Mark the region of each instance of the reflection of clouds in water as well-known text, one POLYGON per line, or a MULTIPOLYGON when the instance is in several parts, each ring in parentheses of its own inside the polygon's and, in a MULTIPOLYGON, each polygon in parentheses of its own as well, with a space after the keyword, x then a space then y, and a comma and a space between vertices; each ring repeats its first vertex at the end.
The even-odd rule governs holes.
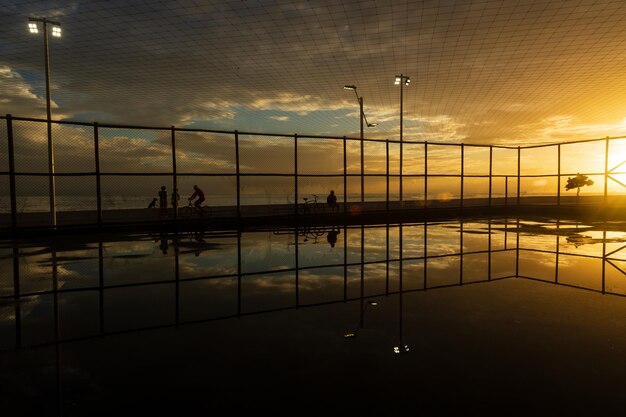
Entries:
POLYGON ((520 248, 536 249, 551 250, 556 250, 556 242, 557 238, 556 235, 540 235, 534 234, 520 233, 519 238, 519 242, 520 248))
POLYGON ((179 273, 181 277, 206 276, 216 276, 236 274, 236 263, 234 266, 228 265, 200 265, 190 262, 185 261, 186 257, 181 257, 179 264, 179 273))
POLYGON ((445 238, 441 238, 436 240, 431 241, 429 236, 428 245, 428 256, 437 255, 441 255, 454 254, 459 252, 460 248, 460 243, 459 241, 452 243, 447 243, 445 238))
POLYGON ((456 255, 457 256, 450 256, 434 258, 427 259, 427 269, 435 269, 442 270, 449 269, 453 267, 456 268, 459 264, 460 256, 456 255))
POLYGON ((251 276, 247 276, 243 278, 247 292, 251 291, 251 287, 258 289, 256 290, 264 291, 271 290, 272 292, 291 293, 294 291, 295 285, 295 274, 287 276, 277 274, 275 275, 251 276))
MULTIPOLYGON (((548 253, 532 251, 527 251, 520 248, 520 262, 522 258, 526 258, 526 260, 533 260, 531 261, 538 264, 549 265, 554 265, 556 257, 556 253, 548 253), (531 257, 533 259, 527 259, 531 257)), ((559 259, 560 264, 562 259, 559 259)))
POLYGON ((584 235, 590 237, 594 239, 626 239, 626 231, 608 231, 604 232, 600 230, 590 230, 584 232, 584 235))
MULTIPOLYGON (((28 298, 20 300, 19 307, 21 319, 24 319, 34 314, 37 314, 38 307, 46 301, 44 297, 40 296, 29 296, 28 298)), ((5 323, 14 322, 15 318, 15 304, 12 302, 5 305, 0 305, 0 323, 5 323)))
POLYGON ((0 304, 0 323, 12 323, 15 319, 15 307, 10 304, 6 304, 2 303, 4 304, 0 304))
MULTIPOLYGON (((306 291, 324 289, 328 284, 330 280, 337 280, 339 279, 343 282, 344 277, 343 272, 343 268, 319 268, 321 269, 309 270, 303 270, 299 271, 299 280, 298 287, 300 291, 306 291)), ((349 278, 348 281, 352 280, 355 278, 349 278)))
MULTIPOLYGON (((582 273, 587 269, 591 267, 595 267, 603 261, 598 258, 590 258, 573 255, 561 254, 559 257, 559 268, 568 268, 576 265, 576 268, 580 268, 579 272, 582 273)), ((554 263, 554 254, 553 256, 553 265, 554 263)))

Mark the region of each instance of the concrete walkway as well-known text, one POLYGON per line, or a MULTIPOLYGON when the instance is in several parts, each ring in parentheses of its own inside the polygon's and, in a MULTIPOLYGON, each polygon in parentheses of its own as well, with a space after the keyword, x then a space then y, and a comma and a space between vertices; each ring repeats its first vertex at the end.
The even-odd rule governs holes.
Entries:
MULTIPOLYGON (((477 199, 429 201, 426 207, 422 201, 389 202, 388 207, 385 201, 340 204, 336 212, 323 205, 318 209, 304 212, 301 205, 297 208, 289 204, 241 206, 238 215, 236 206, 211 207, 211 215, 201 217, 194 213, 191 217, 174 216, 171 208, 167 216, 161 216, 159 209, 137 209, 103 210, 100 224, 97 211, 57 212, 57 230, 81 229, 85 230, 94 229, 175 227, 186 227, 197 228, 199 223, 204 228, 235 228, 242 225, 322 224, 354 224, 376 222, 381 223, 394 222, 419 221, 449 217, 499 215, 520 213, 558 216, 581 215, 598 219, 608 217, 618 219, 626 216, 626 196, 611 196, 605 205, 603 196, 581 197, 577 202, 575 197, 561 197, 560 205, 555 197, 521 197, 519 207, 515 198, 490 200, 483 198, 477 199)), ((10 214, 0 214, 0 235, 11 235, 22 232, 42 232, 51 228, 49 215, 46 211, 16 214, 16 229, 12 229, 12 218, 10 214)))

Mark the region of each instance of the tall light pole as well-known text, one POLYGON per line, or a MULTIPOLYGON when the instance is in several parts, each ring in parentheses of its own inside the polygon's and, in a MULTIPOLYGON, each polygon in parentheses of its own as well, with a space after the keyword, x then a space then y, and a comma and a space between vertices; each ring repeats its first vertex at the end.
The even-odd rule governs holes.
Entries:
POLYGON ((402 203, 403 200, 403 180, 402 176, 403 170, 403 86, 410 86, 410 78, 401 74, 395 76, 395 85, 400 85, 400 171, 399 194, 399 198, 402 203))
POLYGON ((54 171, 54 153, 52 137, 51 118, 50 80, 50 67, 49 58, 48 35, 48 25, 51 25, 52 36, 57 37, 61 37, 61 26, 59 22, 51 21, 46 18, 28 18, 28 25, 30 33, 36 34, 39 33, 39 26, 42 25, 44 41, 45 69, 46 95, 47 125, 48 151, 48 159, 50 218, 51 226, 56 226, 56 196, 54 171))
MULTIPOLYGON (((352 90, 354 91, 360 106, 360 152, 361 160, 360 158, 361 170, 361 202, 364 202, 364 193, 365 195, 364 186, 364 141, 363 143, 364 135, 364 120, 367 127, 373 127, 377 126, 377 123, 368 123, 363 109, 363 97, 360 97, 357 92, 357 87, 354 85, 345 85, 344 88, 346 90, 352 90)), ((347 193, 346 189, 343 191, 347 193)))

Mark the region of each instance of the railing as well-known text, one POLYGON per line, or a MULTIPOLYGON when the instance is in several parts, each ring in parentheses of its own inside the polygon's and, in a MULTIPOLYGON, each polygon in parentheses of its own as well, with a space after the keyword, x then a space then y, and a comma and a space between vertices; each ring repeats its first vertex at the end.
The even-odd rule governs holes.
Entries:
MULTIPOLYGON (((535 204, 562 205, 567 197, 562 194, 563 177, 573 176, 580 172, 595 180, 595 184, 586 195, 596 195, 596 203, 606 203, 610 195, 618 194, 626 182, 618 171, 626 158, 626 137, 608 138, 521 147, 425 142, 389 140, 328 136, 294 135, 198 129, 154 127, 60 121, 52 121, 56 163, 53 173, 48 169, 45 128, 46 120, 5 115, 0 131, 0 228, 16 228, 32 225, 101 224, 109 222, 154 220, 155 212, 145 212, 146 199, 162 185, 171 184, 168 193, 178 188, 183 198, 196 182, 205 184, 209 204, 220 207, 214 215, 228 217, 284 213, 297 214, 305 196, 318 193, 323 199, 330 189, 335 190, 343 211, 390 210, 444 206, 454 207, 535 204), (36 202, 47 198, 54 202, 49 210, 36 202), (59 184, 51 190, 47 180, 52 177, 59 184), (79 203, 58 204, 72 198, 79 203), (399 166, 401 158, 404 162, 401 173, 399 166)), ((177 210, 172 210, 168 220, 177 220, 177 210)))

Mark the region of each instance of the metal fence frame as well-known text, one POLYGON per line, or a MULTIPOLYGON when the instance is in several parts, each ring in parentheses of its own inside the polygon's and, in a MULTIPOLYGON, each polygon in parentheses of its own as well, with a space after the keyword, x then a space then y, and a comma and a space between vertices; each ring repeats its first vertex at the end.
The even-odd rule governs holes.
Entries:
MULTIPOLYGON (((174 187, 177 190, 177 179, 181 176, 227 176, 234 177, 236 182, 236 215, 241 217, 241 178, 257 176, 293 177, 295 194, 293 214, 298 214, 299 197, 298 184, 300 178, 329 177, 343 177, 344 194, 343 209, 346 213, 348 206, 348 178, 359 177, 363 185, 365 177, 386 177, 386 194, 385 209, 406 208, 406 202, 400 194, 398 200, 390 200, 390 178, 398 179, 401 191, 404 179, 415 178, 423 178, 424 196, 421 208, 426 209, 433 203, 429 200, 429 178, 458 178, 460 182, 460 197, 458 201, 458 207, 462 208, 466 206, 465 181, 469 178, 488 178, 488 198, 485 206, 490 207, 494 206, 493 189, 493 179, 504 178, 504 206, 509 206, 509 179, 516 179, 515 205, 519 207, 522 203, 521 192, 521 180, 525 178, 542 177, 557 177, 556 205, 561 206, 561 177, 576 175, 575 173, 561 173, 561 149, 563 145, 605 141, 604 173, 585 173, 604 177, 604 202, 608 201, 608 180, 613 180, 622 186, 626 186, 610 174, 625 174, 626 172, 614 172, 621 164, 609 171, 609 152, 611 140, 624 139, 626 136, 565 142, 554 144, 532 145, 523 147, 515 146, 441 143, 424 141, 374 139, 365 139, 342 136, 289 135, 283 134, 198 129, 125 125, 63 121, 51 121, 57 125, 93 127, 94 156, 95 164, 93 172, 52 173, 53 177, 84 176, 94 176, 96 181, 97 225, 103 225, 101 180, 103 176, 171 176, 174 187), (150 130, 171 132, 171 145, 172 163, 170 172, 155 172, 147 174, 124 172, 102 172, 100 165, 100 146, 99 133, 102 128, 150 130), (176 132, 197 132, 233 135, 235 150, 235 173, 213 173, 181 172, 177 169, 176 140, 176 132), (293 157, 294 173, 262 172, 241 172, 239 139, 241 135, 253 135, 257 137, 277 137, 293 141, 294 152, 293 157), (343 150, 343 174, 301 174, 298 169, 298 144, 307 139, 319 139, 342 142, 343 150), (378 143, 385 143, 386 173, 365 173, 363 164, 359 173, 348 173, 347 162, 347 141, 378 143), (424 146, 424 173, 418 174, 390 173, 390 144, 415 144, 424 146), (547 147, 557 147, 557 172, 552 174, 540 174, 522 175, 522 150, 547 147), (460 152, 460 174, 437 174, 429 173, 429 150, 431 146, 459 148, 460 152), (517 172, 513 175, 493 174, 493 149, 502 149, 517 150, 517 172), (489 150, 488 174, 467 174, 465 169, 466 157, 466 149, 471 147, 489 150)), ((0 172, 0 178, 8 175, 11 210, 11 229, 17 229, 17 201, 16 178, 22 176, 41 176, 50 177, 49 173, 25 172, 17 172, 15 168, 14 134, 13 121, 24 121, 40 123, 49 123, 44 119, 17 117, 8 114, 0 117, 6 124, 9 172, 0 172)), ((361 200, 365 199, 365 189, 361 186, 361 200)), ((399 158, 403 158, 401 145, 399 158)), ((175 221, 177 209, 173 211, 175 221)))

